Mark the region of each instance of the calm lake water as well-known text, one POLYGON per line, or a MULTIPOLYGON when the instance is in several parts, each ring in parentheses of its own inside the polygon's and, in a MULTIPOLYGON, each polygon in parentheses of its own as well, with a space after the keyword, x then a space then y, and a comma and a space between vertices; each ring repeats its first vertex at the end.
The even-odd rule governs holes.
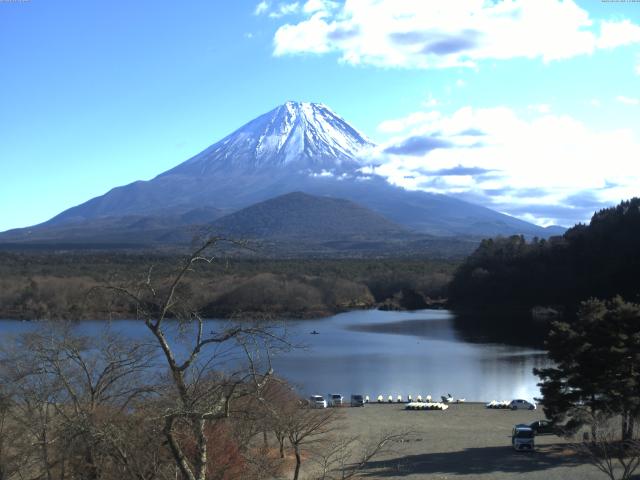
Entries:
MULTIPOLYGON (((431 395, 435 398, 451 393, 454 397, 482 401, 522 398, 531 399, 539 395, 536 378, 531 371, 535 367, 544 367, 550 363, 542 350, 489 342, 487 335, 460 330, 452 313, 442 310, 426 310, 411 312, 397 312, 365 310, 344 313, 332 317, 314 320, 287 321, 287 327, 291 342, 302 347, 281 354, 272 359, 276 374, 289 380, 305 395, 314 394, 340 393, 348 398, 351 393, 359 393, 370 396, 372 400, 379 395, 431 395)), ((142 322, 130 320, 112 321, 112 328, 128 337, 138 339, 150 338, 142 322)), ((0 322, 0 333, 5 340, 14 334, 33 329, 37 323, 6 320, 0 322)), ((76 327, 81 334, 101 335, 106 323, 102 321, 82 321, 76 327)), ((223 325, 221 321, 211 320, 207 328, 223 325)))

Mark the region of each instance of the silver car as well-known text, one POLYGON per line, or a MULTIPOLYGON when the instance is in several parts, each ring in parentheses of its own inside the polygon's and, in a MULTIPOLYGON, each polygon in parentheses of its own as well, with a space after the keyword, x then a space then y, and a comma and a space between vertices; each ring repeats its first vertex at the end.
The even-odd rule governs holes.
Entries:
POLYGON ((526 400, 520 399, 513 399, 509 404, 509 408, 512 410, 526 409, 527 410, 534 410, 536 409, 536 405, 526 400))
POLYGON ((327 408, 327 401, 320 395, 313 395, 309 397, 309 404, 311 408, 327 408))

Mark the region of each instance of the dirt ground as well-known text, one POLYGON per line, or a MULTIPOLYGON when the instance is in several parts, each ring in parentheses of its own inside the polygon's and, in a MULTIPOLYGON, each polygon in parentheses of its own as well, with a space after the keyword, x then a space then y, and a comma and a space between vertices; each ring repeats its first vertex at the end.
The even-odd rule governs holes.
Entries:
POLYGON ((484 404, 466 403, 451 406, 447 411, 406 411, 403 404, 370 404, 362 408, 344 407, 344 434, 348 436, 357 435, 363 439, 376 437, 381 432, 408 430, 415 432, 409 441, 394 442, 390 451, 372 461, 361 477, 373 479, 511 479, 535 480, 577 479, 586 480, 606 478, 601 472, 567 448, 568 440, 553 435, 537 436, 535 452, 516 452, 511 447, 511 428, 518 423, 530 423, 545 416, 541 411, 518 411, 485 409, 484 404))

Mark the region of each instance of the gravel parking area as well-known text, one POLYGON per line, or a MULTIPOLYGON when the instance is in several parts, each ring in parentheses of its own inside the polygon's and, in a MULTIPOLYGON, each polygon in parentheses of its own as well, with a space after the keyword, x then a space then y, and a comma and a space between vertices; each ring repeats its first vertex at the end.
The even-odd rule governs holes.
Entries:
POLYGON ((453 404, 447 411, 406 411, 403 404, 370 404, 362 408, 343 408, 345 414, 344 425, 346 435, 357 435, 362 438, 374 438, 382 431, 410 430, 416 433, 410 441, 394 443, 389 452, 375 459, 364 473, 364 478, 389 479, 538 479, 542 480, 579 479, 585 480, 606 478, 600 472, 573 453, 567 446, 567 440, 551 435, 536 437, 536 450, 532 452, 516 452, 511 447, 511 429, 515 423, 529 423, 545 417, 541 410, 529 411, 491 410, 478 403, 453 404))

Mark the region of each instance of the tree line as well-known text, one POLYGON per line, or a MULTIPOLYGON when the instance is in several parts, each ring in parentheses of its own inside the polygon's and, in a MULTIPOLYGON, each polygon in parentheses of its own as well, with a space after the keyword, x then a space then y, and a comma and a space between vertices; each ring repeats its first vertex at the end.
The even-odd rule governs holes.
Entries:
POLYGON ((637 253, 637 247, 640 243, 640 198, 633 198, 618 205, 595 213, 588 225, 579 224, 570 229, 562 236, 528 241, 523 236, 516 236, 483 240, 477 250, 465 260, 455 272, 448 291, 450 302, 457 308, 479 307, 490 308, 510 308, 528 310, 535 306, 554 306, 573 314, 581 301, 593 297, 609 299, 618 294, 629 300, 636 300, 640 291, 640 278, 637 274, 640 267, 640 257, 637 253))
MULTIPOLYGON (((322 259, 308 260, 227 258, 208 269, 196 271, 182 282, 181 290, 190 292, 191 300, 204 315, 212 317, 230 317, 238 314, 257 317, 292 317, 299 318, 323 316, 354 308, 426 308, 432 300, 442 298, 456 263, 448 260, 412 259, 322 259)), ((99 284, 134 284, 147 276, 149 265, 154 265, 154 278, 168 278, 178 257, 172 255, 93 253, 66 253, 0 253, 0 318, 29 319, 65 319, 135 317, 135 305, 122 299, 115 303, 109 303, 100 292, 93 291, 93 296, 89 299, 86 294, 99 284)))

